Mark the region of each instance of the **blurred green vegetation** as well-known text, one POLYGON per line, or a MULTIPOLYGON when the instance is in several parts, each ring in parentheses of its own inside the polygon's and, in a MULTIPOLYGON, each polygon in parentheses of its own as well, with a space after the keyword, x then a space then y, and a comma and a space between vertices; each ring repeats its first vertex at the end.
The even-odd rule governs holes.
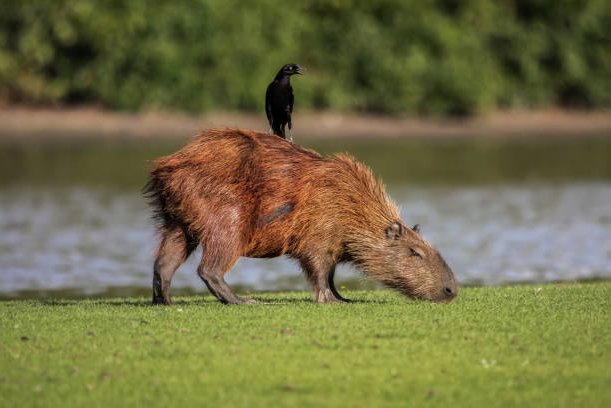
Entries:
POLYGON ((200 112, 215 109, 262 110, 264 90, 282 64, 294 61, 307 67, 306 75, 293 81, 297 96, 297 108, 350 110, 397 114, 466 115, 499 108, 530 108, 554 105, 584 108, 611 107, 611 3, 607 0, 532 0, 528 1, 448 0, 427 1, 403 0, 308 0, 297 2, 262 0, 253 3, 230 0, 177 0, 170 2, 103 0, 4 0, 0 6, 0 102, 42 105, 98 104, 113 109, 164 109, 200 112))

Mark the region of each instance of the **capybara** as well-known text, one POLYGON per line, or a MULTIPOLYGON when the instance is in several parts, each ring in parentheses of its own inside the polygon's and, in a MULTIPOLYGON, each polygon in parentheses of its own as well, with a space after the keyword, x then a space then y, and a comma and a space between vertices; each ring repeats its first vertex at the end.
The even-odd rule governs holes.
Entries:
POLYGON ((157 159, 153 164, 145 192, 151 200, 160 229, 161 241, 154 264, 153 303, 171 304, 170 285, 173 274, 199 244, 203 253, 197 272, 213 295, 224 303, 239 304, 253 301, 238 297, 225 282, 224 276, 241 256, 260 258, 287 255, 297 259, 314 288, 316 301, 323 303, 345 301, 335 288, 333 278, 336 264, 350 261, 370 276, 408 296, 435 301, 450 302, 457 294, 457 285, 452 271, 437 250, 421 237, 418 227, 409 228, 401 221, 398 210, 386 194, 383 185, 374 178, 367 167, 349 156, 341 154, 325 157, 270 134, 240 129, 212 129, 201 133, 176 153, 157 159))

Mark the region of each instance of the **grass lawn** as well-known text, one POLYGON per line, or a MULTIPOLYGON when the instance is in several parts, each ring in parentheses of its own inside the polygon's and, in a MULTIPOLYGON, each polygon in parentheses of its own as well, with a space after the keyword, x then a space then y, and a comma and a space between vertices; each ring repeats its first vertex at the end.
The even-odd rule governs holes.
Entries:
POLYGON ((310 293, 254 294, 262 303, 249 306, 223 306, 210 297, 177 297, 174 307, 149 306, 149 299, 137 298, 92 300, 0 301, 0 407, 57 406, 247 406, 441 406, 450 403, 459 406, 558 406, 611 407, 611 281, 587 284, 562 284, 463 289, 454 303, 447 305, 405 299, 391 291, 345 292, 355 303, 323 306, 312 302, 310 293))

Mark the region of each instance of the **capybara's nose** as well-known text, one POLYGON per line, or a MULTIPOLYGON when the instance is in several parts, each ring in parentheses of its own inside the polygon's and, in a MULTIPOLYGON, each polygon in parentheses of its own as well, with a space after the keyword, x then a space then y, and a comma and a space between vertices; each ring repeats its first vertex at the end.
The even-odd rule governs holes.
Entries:
POLYGON ((450 287, 444 287, 443 292, 447 297, 454 297, 456 293, 455 294, 455 290, 450 287))

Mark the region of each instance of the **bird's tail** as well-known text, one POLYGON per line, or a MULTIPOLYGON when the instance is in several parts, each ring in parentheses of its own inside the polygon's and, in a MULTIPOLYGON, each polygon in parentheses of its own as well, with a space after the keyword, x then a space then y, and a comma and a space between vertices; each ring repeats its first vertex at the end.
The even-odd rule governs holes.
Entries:
POLYGON ((285 134, 285 130, 283 126, 274 124, 273 123, 272 128, 273 134, 283 138, 286 138, 285 134))

